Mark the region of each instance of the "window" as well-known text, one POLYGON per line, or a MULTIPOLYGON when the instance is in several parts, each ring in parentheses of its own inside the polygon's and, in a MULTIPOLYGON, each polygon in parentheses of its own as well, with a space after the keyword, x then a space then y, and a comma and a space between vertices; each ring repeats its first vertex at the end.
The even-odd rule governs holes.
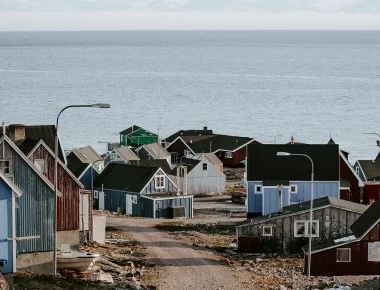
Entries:
POLYGON ((225 157, 228 158, 232 158, 233 156, 232 152, 225 152, 225 157))
POLYGON ((262 236, 273 236, 273 230, 272 226, 263 226, 262 229, 262 236))
POLYGON ((337 253, 336 257, 336 261, 339 262, 351 262, 351 249, 349 248, 338 248, 336 253, 337 253))
POLYGON ((290 193, 294 193, 293 194, 297 193, 297 185, 291 185, 290 188, 290 193))
POLYGON ((93 194, 94 199, 98 199, 99 196, 98 191, 99 190, 95 190, 94 189, 93 194))
POLYGON ((207 170, 207 163, 203 163, 203 169, 204 171, 207 170))
POLYGON ((184 156, 193 155, 190 153, 192 152, 186 149, 184 151, 184 156))
POLYGON ((262 192, 262 186, 260 185, 255 185, 255 193, 257 194, 261 194, 262 192))
POLYGON ((163 175, 157 175, 155 178, 155 188, 158 189, 165 188, 165 176, 163 175))
POLYGON ((368 261, 380 262, 380 242, 370 242, 372 243, 368 243, 368 261))
POLYGON ((42 173, 46 173, 47 169, 46 171, 46 164, 44 159, 34 159, 34 164, 38 170, 42 173))
POLYGON ((2 159, 1 161, 0 159, 0 169, 6 174, 10 174, 10 162, 11 161, 7 160, 2 159))
POLYGON ((355 169, 357 175, 359 175, 359 166, 356 166, 355 169))
POLYGON ((118 158, 118 157, 117 153, 111 153, 111 159, 113 160, 118 158))
MULTIPOLYGON (((308 237, 309 235, 309 226, 308 226, 310 222, 305 220, 296 220, 294 224, 294 236, 297 237, 308 237)), ((317 220, 312 222, 312 237, 319 237, 319 221, 317 220)))

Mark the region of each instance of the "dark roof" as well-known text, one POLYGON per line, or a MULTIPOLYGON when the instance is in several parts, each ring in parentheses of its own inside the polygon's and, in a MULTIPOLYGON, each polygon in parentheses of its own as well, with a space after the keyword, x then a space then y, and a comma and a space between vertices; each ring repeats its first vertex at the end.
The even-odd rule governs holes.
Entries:
POLYGON ((67 166, 70 171, 78 178, 89 165, 90 164, 84 163, 82 162, 74 152, 70 152, 70 154, 66 157, 67 161, 67 166))
POLYGON ((201 140, 196 142, 188 143, 187 144, 195 153, 210 152, 210 146, 211 148, 211 152, 215 152, 219 150, 234 151, 250 142, 254 141, 254 139, 249 137, 244 137, 224 135, 214 135, 209 138, 201 140))
POLYGON ((254 181, 283 180, 294 180, 305 181, 311 179, 311 163, 307 158, 300 156, 277 156, 277 152, 286 152, 298 154, 306 154, 313 160, 314 168, 314 180, 319 181, 339 181, 339 152, 338 145, 333 145, 317 144, 313 145, 305 144, 256 144, 252 143, 248 145, 247 154, 247 181, 254 181))
POLYGON ((213 134, 213 132, 212 130, 208 130, 207 127, 201 130, 181 130, 166 138, 165 140, 166 142, 170 142, 174 141, 177 137, 182 136, 205 136, 203 135, 210 136, 210 138, 213 134))
POLYGON ((330 145, 336 144, 334 140, 331 138, 330 139, 327 144, 331 144, 330 145))
POLYGON ((365 176, 368 181, 375 180, 379 180, 380 176, 380 158, 378 158, 374 160, 358 160, 358 162, 360 165, 361 169, 362 169, 365 176))
POLYGON ((119 133, 119 134, 124 135, 128 135, 133 132, 138 130, 142 128, 136 125, 132 125, 132 126, 120 132, 119 133))
MULTIPOLYGON (((15 143, 25 155, 28 155, 32 150, 39 142, 41 140, 32 139, 26 138, 28 139, 23 139, 25 140, 15 142, 15 143)), ((54 150, 53 151, 54 153, 54 150)))
MULTIPOLYGON (((187 173, 192 172, 190 171, 198 165, 201 160, 200 159, 192 158, 183 158, 182 157, 181 162, 182 165, 187 167, 187 173)), ((172 174, 174 171, 173 169, 172 174)))
POLYGON ((370 206, 350 227, 351 231, 352 230, 356 237, 360 237, 361 236, 370 229, 377 223, 379 222, 380 216, 380 200, 378 200, 370 206))
POLYGON ((113 163, 109 163, 101 173, 96 179, 94 183, 94 187, 101 188, 103 184, 103 187, 109 189, 140 193, 144 187, 157 171, 158 169, 154 167, 148 167, 132 165, 113 163))
POLYGON ((149 167, 160 168, 167 174, 169 174, 171 173, 171 169, 166 159, 153 159, 151 160, 131 160, 130 159, 129 164, 139 166, 149 167))
MULTIPOLYGON (((24 154, 28 155, 31 151, 27 152, 28 150, 32 150, 31 144, 35 141, 30 140, 35 140, 39 141, 42 140, 54 153, 55 149, 55 125, 25 125, 25 139, 29 139, 28 143, 24 145, 23 150, 22 148, 24 154)), ((58 156, 61 161, 66 162, 63 155, 63 151, 61 147, 60 141, 58 139, 58 156)), ((11 127, 16 125, 8 125, 6 130, 9 137, 9 131, 11 127)), ((23 142, 17 142, 16 146, 21 146, 23 142)), ((2 135, 2 128, 0 128, 0 135, 2 135)))
MULTIPOLYGON (((361 213, 366 211, 368 207, 364 205, 352 202, 331 197, 326 196, 318 199, 314 199, 313 204, 313 210, 324 207, 330 205, 334 207, 346 209, 352 211, 361 213)), ((248 224, 266 220, 270 218, 279 218, 305 211, 309 211, 310 207, 310 201, 299 203, 283 207, 283 212, 272 213, 267 215, 257 217, 249 220, 243 221, 237 224, 237 226, 242 225, 248 225, 248 224)))

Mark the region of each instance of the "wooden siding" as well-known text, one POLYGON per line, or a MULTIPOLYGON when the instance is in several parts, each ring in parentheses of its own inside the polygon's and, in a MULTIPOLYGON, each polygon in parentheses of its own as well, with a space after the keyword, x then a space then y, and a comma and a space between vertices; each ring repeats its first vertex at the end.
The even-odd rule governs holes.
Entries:
POLYGON ((348 166, 341 156, 340 157, 340 178, 348 180, 350 183, 350 189, 349 191, 345 190, 341 190, 340 197, 342 199, 358 203, 362 203, 361 200, 363 198, 363 194, 362 192, 363 190, 359 185, 358 181, 356 177, 352 171, 348 166))
MULTIPOLYGON (((279 193, 279 189, 274 186, 269 187, 263 186, 261 181, 248 181, 248 205, 247 214, 248 218, 273 213, 280 210, 279 193), (262 186, 262 193, 255 193, 255 188, 256 184, 262 186)), ((289 186, 283 186, 282 191, 282 207, 292 204, 311 200, 310 197, 311 181, 305 182, 289 182, 289 186), (290 193, 289 190, 292 185, 297 185, 297 193, 290 193)), ((339 198, 339 181, 334 182, 314 182, 314 187, 313 198, 315 199, 327 196, 339 198)))
POLYGON ((190 196, 185 197, 180 196, 176 196, 168 198, 157 199, 157 200, 145 198, 143 196, 141 201, 143 205, 142 208, 141 216, 153 218, 154 216, 157 218, 170 218, 170 208, 177 207, 185 207, 185 218, 192 218, 193 202, 193 198, 190 196), (155 215, 153 211, 153 210, 155 210, 155 215))
MULTIPOLYGON (((309 220, 309 212, 305 212, 289 216, 283 216, 275 219, 255 221, 253 219, 252 223, 237 228, 237 233, 238 237, 243 236, 260 237, 261 241, 260 252, 297 253, 301 253, 301 247, 308 243, 308 238, 298 237, 294 237, 294 222, 298 220, 309 220), (271 226, 273 229, 273 236, 262 236, 262 226, 271 226)), ((313 242, 328 240, 339 236, 351 233, 349 226, 362 214, 330 206, 328 207, 314 210, 314 220, 319 220, 319 237, 313 238, 313 242)))
POLYGON ((8 261, 8 262, 4 267, 2 271, 4 273, 12 273, 15 261, 13 259, 13 240, 6 240, 13 237, 13 226, 12 211, 16 210, 12 206, 12 189, 0 178, 0 257, 8 261))
POLYGON ((240 165, 240 163, 246 159, 246 146, 244 146, 238 150, 234 152, 228 151, 219 151, 215 153, 217 157, 221 160, 224 165, 224 166, 231 167, 236 167, 240 165), (226 158, 225 153, 227 152, 231 152, 232 154, 232 158, 226 158))
MULTIPOLYGON (((57 230, 60 231, 79 230, 79 191, 81 187, 73 177, 58 163, 58 184, 57 189, 62 193, 62 197, 58 197, 57 204, 58 209, 57 214, 57 230)), ((44 174, 49 180, 50 182, 54 184, 54 157, 41 145, 32 153, 34 154, 29 158, 33 162, 34 159, 44 159, 46 163, 46 171, 44 174)))
POLYGON ((17 253, 27 253, 53 251, 54 245, 54 231, 53 227, 54 211, 55 207, 54 202, 54 190, 50 188, 48 184, 31 168, 29 164, 18 155, 5 141, 3 145, 5 150, 5 156, 0 157, 11 160, 13 179, 15 184, 23 193, 21 197, 16 199, 17 206, 16 217, 16 237, 22 237, 39 236, 39 238, 33 239, 17 240, 17 253))
POLYGON ((171 182, 167 176, 163 171, 159 170, 148 184, 142 191, 141 193, 144 194, 166 193, 175 193, 177 192, 177 188, 175 184, 171 182), (158 175, 164 175, 165 177, 165 188, 157 189, 155 187, 155 176, 157 176, 158 175))

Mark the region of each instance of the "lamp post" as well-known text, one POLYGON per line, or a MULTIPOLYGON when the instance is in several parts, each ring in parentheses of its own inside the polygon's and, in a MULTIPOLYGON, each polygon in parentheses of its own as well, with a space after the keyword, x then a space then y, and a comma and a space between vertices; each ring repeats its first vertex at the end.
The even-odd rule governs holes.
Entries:
POLYGON ((308 230, 309 228, 309 242, 308 255, 307 276, 310 277, 311 263, 311 254, 312 234, 312 224, 313 218, 312 220, 313 210, 313 197, 314 177, 314 166, 312 158, 308 155, 304 154, 293 153, 285 152, 277 152, 277 156, 299 156, 307 158, 311 163, 311 182, 310 203, 309 224, 308 230))
POLYGON ((57 116, 56 120, 55 129, 55 134, 54 136, 55 140, 54 173, 54 205, 55 203, 54 212, 54 220, 53 224, 54 232, 54 240, 53 261, 54 267, 53 271, 55 275, 57 271, 57 209, 57 190, 58 184, 57 186, 58 174, 57 170, 58 156, 58 130, 59 118, 62 113, 67 109, 76 107, 77 108, 83 107, 106 108, 110 108, 110 104, 102 103, 95 103, 97 104, 79 105, 70 105, 65 107, 61 110, 57 116))
POLYGON ((363 134, 375 135, 379 137, 379 139, 375 142, 377 142, 377 146, 380 147, 380 134, 371 132, 367 133, 365 133, 363 134))

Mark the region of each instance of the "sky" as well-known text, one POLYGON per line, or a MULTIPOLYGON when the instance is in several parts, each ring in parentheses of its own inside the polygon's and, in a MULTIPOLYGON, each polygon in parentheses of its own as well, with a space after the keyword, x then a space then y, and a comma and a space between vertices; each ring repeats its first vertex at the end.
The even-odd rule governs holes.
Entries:
POLYGON ((306 30, 310 29, 351 30, 380 30, 380 0, 0 0, 0 31, 62 30, 201 30, 216 29, 220 30, 271 29, 287 29, 306 30))

